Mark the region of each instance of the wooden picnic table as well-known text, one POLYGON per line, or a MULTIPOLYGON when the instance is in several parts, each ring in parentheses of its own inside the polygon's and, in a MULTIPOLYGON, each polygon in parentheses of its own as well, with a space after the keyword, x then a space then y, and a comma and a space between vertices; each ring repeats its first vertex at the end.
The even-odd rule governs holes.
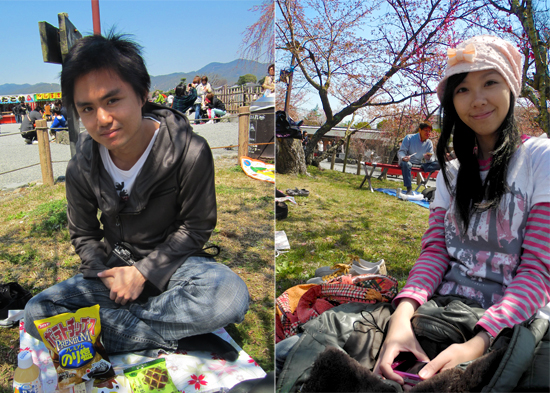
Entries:
MULTIPOLYGON (((372 162, 360 162, 363 166, 365 172, 365 176, 359 188, 360 190, 366 181, 368 181, 369 188, 372 193, 374 191, 372 187, 371 180, 374 171, 377 167, 382 169, 382 174, 378 177, 379 181, 383 176, 388 175, 402 176, 402 171, 400 166, 392 164, 387 164, 372 162), (372 168, 369 174, 369 166, 373 167, 372 168)), ((421 167, 412 166, 411 171, 411 176, 415 176, 419 175, 421 180, 416 189, 414 190, 417 191, 422 186, 426 187, 429 179, 431 178, 435 179, 439 171, 435 170, 430 172, 423 172, 421 167)))

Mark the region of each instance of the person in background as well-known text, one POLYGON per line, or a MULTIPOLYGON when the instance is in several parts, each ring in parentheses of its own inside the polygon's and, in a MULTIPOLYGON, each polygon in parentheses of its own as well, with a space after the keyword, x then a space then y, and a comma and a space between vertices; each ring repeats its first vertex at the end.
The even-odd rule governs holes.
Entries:
POLYGON ((48 121, 51 121, 51 107, 49 103, 47 103, 44 107, 44 119, 48 121))
POLYGON ((169 94, 166 99, 166 104, 168 107, 172 107, 174 98, 174 95, 170 94, 169 94))
POLYGON ((23 133, 21 134, 24 139, 26 144, 38 143, 37 138, 37 134, 35 128, 35 122, 38 120, 42 120, 44 111, 39 105, 34 110, 24 116, 23 115, 20 131, 23 133))
POLYGON ((210 119, 209 123, 213 123, 213 119, 217 117, 223 117, 226 113, 226 109, 224 104, 219 98, 215 97, 213 93, 208 93, 205 97, 205 104, 207 108, 209 120, 210 119))
MULTIPOLYGON (((196 87, 197 91, 197 99, 195 107, 196 109, 198 100, 200 104, 199 111, 195 110, 195 120, 200 119, 201 117, 201 109, 206 111, 205 100, 206 94, 213 93, 212 87, 208 82, 208 76, 202 76, 200 80, 200 84, 196 87)), ((197 124, 197 122, 194 123, 197 124)))
POLYGON ((176 86, 175 91, 175 95, 173 103, 172 108, 181 112, 181 113, 185 113, 188 109, 192 107, 197 96, 195 87, 191 87, 191 84, 186 87, 183 82, 176 86))
POLYGON ((200 124, 200 116, 202 104, 202 98, 203 97, 199 96, 198 90, 199 92, 199 87, 201 84, 201 79, 198 75, 193 78, 192 84, 191 82, 188 86, 189 90, 193 89, 197 92, 197 96, 193 105, 193 110, 195 114, 195 120, 194 124, 196 125, 200 124))
POLYGON ((413 195, 411 176, 411 167, 416 166, 421 167, 423 172, 428 172, 440 169, 439 163, 435 160, 433 155, 434 151, 432 142, 429 138, 432 127, 429 123, 421 123, 418 128, 418 132, 414 134, 410 134, 404 137, 398 152, 399 166, 401 166, 404 185, 407 190, 406 195, 413 195))
POLYGON ((61 114, 60 109, 57 108, 52 110, 53 116, 53 122, 50 128, 50 135, 55 138, 56 138, 56 134, 59 128, 65 128, 66 126, 66 120, 61 114))
POLYGON ((158 104, 160 105, 164 105, 165 103, 165 97, 160 91, 156 91, 154 97, 153 102, 158 104))
POLYGON ((275 82, 274 78, 275 72, 275 66, 276 65, 272 64, 268 67, 268 75, 266 76, 262 85, 262 87, 264 90, 264 95, 268 95, 274 93, 275 91, 275 82))
POLYGON ((306 147, 309 142, 309 137, 307 131, 303 131, 302 138, 302 145, 305 152, 306 147))
POLYGON ((60 112, 61 116, 67 121, 68 121, 67 108, 63 105, 62 100, 56 100, 55 105, 56 103, 56 107, 60 112))
POLYGON ((12 111, 15 117, 17 125, 18 124, 20 124, 22 120, 21 111, 21 103, 17 103, 12 109, 12 111))

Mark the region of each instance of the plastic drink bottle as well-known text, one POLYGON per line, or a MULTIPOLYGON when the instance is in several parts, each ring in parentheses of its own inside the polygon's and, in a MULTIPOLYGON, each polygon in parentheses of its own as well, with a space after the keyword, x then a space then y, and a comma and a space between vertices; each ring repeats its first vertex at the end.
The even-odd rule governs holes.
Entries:
POLYGON ((43 393, 40 377, 40 370, 37 366, 33 364, 32 355, 29 351, 21 351, 18 356, 18 367, 15 371, 13 381, 14 393, 43 393))

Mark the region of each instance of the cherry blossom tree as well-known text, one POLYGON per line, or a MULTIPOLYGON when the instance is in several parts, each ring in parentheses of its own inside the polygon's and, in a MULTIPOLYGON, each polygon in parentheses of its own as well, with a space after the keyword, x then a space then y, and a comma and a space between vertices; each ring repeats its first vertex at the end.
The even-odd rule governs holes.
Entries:
POLYGON ((548 134, 550 130, 549 104, 550 96, 550 79, 548 59, 550 48, 550 18, 548 8, 548 4, 543 1, 523 0, 487 0, 487 6, 488 20, 494 23, 487 23, 491 30, 500 35, 505 35, 509 39, 516 42, 519 50, 524 54, 523 80, 521 95, 529 100, 538 113, 534 114, 534 119, 540 128, 548 134))
MULTIPOLYGON (((361 108, 369 106, 382 106, 406 102, 412 97, 421 97, 433 93, 434 82, 441 75, 446 49, 441 43, 450 45, 466 36, 471 29, 468 22, 473 22, 477 11, 484 5, 475 1, 467 2, 455 0, 408 1, 402 0, 373 1, 311 0, 276 0, 280 15, 276 23, 276 40, 278 61, 288 62, 288 57, 295 56, 301 75, 320 99, 326 120, 312 137, 312 142, 306 150, 307 163, 313 163, 313 148, 319 139, 345 118, 361 108), (343 91, 352 92, 343 106, 335 109, 329 97, 338 96, 343 91), (460 33, 451 33, 451 29, 457 23, 461 24, 460 33)), ((425 97, 425 107, 429 106, 429 98, 425 97)))
POLYGON ((275 36, 274 31, 275 9, 275 3, 271 0, 264 0, 261 5, 253 6, 250 11, 259 13, 259 18, 255 23, 245 29, 240 49, 241 56, 242 58, 258 60, 266 60, 271 63, 275 60, 275 36))

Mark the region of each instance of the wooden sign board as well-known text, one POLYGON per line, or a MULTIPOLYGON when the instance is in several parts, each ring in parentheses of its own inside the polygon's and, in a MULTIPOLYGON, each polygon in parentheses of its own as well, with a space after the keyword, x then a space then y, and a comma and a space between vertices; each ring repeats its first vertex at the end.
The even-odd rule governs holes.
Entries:
POLYGON ((61 53, 63 60, 68 53, 71 47, 75 44, 78 39, 82 38, 82 35, 70 21, 67 13, 58 14, 60 45, 61 53))
POLYGON ((44 21, 38 23, 43 57, 43 61, 49 63, 58 64, 62 64, 62 57, 60 47, 59 29, 52 25, 44 21))

